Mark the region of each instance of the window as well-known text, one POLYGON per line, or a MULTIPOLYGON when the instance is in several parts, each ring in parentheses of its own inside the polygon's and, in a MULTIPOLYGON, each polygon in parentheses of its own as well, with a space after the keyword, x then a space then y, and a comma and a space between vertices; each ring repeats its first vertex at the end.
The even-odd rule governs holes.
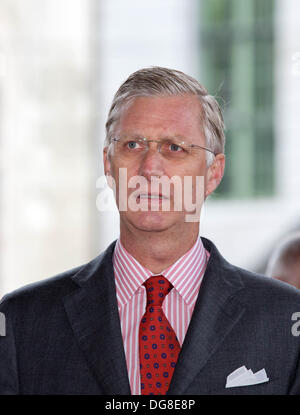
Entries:
POLYGON ((223 110, 226 126, 226 169, 224 178, 219 188, 216 192, 216 197, 229 198, 246 198, 272 195, 274 188, 274 139, 273 116, 273 71, 274 49, 273 19, 274 13, 274 0, 201 0, 200 5, 200 54, 201 80, 211 94, 216 96, 223 110))

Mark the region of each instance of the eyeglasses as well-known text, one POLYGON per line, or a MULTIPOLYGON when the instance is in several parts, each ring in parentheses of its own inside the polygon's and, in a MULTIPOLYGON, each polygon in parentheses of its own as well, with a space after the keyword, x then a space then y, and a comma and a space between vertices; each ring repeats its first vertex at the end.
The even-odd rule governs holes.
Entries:
POLYGON ((205 147, 200 146, 195 144, 191 144, 180 140, 175 138, 167 138, 159 140, 148 140, 147 138, 141 137, 136 138, 134 137, 113 137, 112 142, 115 146, 115 150, 118 155, 124 159, 134 159, 144 154, 148 151, 149 147, 149 143, 154 142, 158 144, 157 148, 159 153, 164 157, 169 160, 182 160, 188 158, 191 154, 196 153, 200 150, 204 150, 216 155, 215 152, 205 147))

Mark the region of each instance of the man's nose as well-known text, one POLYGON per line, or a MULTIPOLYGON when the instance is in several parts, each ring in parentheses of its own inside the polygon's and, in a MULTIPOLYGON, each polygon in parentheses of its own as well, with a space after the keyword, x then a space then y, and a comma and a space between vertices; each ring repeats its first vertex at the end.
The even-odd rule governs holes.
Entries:
POLYGON ((158 150, 158 146, 153 144, 152 142, 153 146, 149 146, 148 150, 143 156, 140 163, 139 174, 143 176, 148 180, 151 181, 151 176, 153 176, 160 177, 164 175, 164 161, 162 156, 158 150))

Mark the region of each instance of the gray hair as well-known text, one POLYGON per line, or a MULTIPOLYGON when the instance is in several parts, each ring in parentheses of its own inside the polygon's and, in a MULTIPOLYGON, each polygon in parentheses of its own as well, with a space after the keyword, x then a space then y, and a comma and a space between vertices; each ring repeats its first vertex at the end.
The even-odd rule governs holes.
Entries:
MULTIPOLYGON (((198 96, 202 109, 201 120, 203 123, 203 129, 206 140, 206 146, 212 150, 215 154, 224 153, 225 141, 224 127, 224 122, 221 110, 215 98, 208 94, 207 90, 195 79, 188 75, 180 71, 161 67, 152 67, 139 70, 130 75, 126 81, 122 84, 116 93, 109 111, 106 126, 106 135, 105 146, 109 145, 121 116, 122 111, 126 109, 135 98, 143 96, 152 96, 156 95, 173 96, 192 94, 198 96)), ((207 161, 209 165, 213 160, 213 155, 207 152, 208 157, 207 161)))
POLYGON ((300 232, 295 232, 283 240, 276 248, 271 256, 267 265, 266 275, 272 277, 276 277, 282 273, 283 275, 286 268, 292 266, 300 260, 300 232))

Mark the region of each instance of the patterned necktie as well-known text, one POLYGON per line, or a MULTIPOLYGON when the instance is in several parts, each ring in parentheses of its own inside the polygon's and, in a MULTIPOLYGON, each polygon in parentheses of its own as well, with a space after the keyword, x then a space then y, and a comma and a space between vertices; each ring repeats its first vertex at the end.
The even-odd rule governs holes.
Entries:
POLYGON ((160 275, 151 277, 144 283, 147 293, 147 300, 146 311, 141 320, 139 331, 139 350, 140 362, 141 384, 141 391, 142 395, 164 395, 168 390, 180 350, 180 346, 178 340, 174 331, 162 310, 162 304, 166 295, 170 292, 173 287, 171 283, 164 277, 160 275))

